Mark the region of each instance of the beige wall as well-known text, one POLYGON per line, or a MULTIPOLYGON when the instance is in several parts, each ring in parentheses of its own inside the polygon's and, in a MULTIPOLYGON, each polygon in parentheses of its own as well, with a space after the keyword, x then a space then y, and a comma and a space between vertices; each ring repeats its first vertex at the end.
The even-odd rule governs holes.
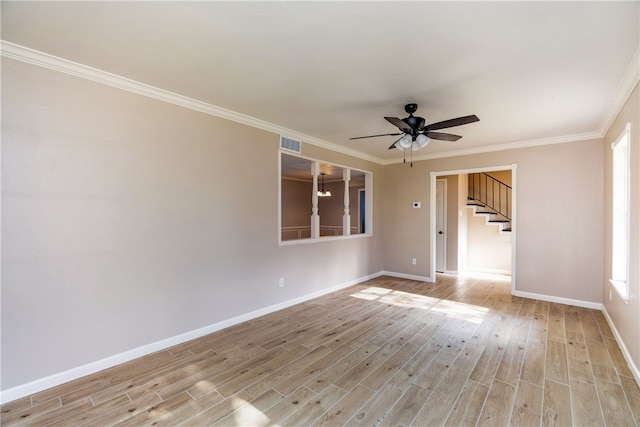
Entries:
POLYGON ((486 172, 487 174, 496 179, 507 185, 511 186, 512 184, 511 171, 509 170, 506 170, 502 171, 494 171, 486 172))
POLYGON ((504 274, 511 274, 511 234, 507 233, 499 233, 499 225, 489 224, 486 223, 486 216, 482 215, 474 216, 472 208, 468 208, 467 235, 467 259, 466 270, 471 271, 504 274))
POLYGON ((2 365, 2 390, 11 388, 267 307, 382 271, 381 189, 374 188, 384 169, 379 165, 303 143, 303 155, 373 172, 374 236, 278 247, 278 135, 52 71, 4 58, 2 64, 2 299, 1 303, 2 365), (278 278, 285 277, 285 288, 278 288, 278 278))
POLYGON ((604 151, 604 167, 605 171, 604 190, 604 261, 602 286, 604 306, 627 350, 636 368, 636 375, 640 374, 640 131, 640 90, 637 84, 634 90, 605 136, 604 151), (630 247, 629 258, 630 270, 629 274, 630 296, 628 303, 623 301, 609 282, 611 271, 611 213, 612 209, 611 182, 611 144, 616 141, 623 131, 627 123, 631 123, 631 142, 630 153, 631 157, 630 222, 630 247))
POLYGON ((281 219, 283 227, 302 226, 310 226, 311 220, 311 193, 313 186, 311 182, 307 182, 287 179, 281 179, 282 191, 281 189, 282 198, 281 219))
POLYGON ((385 240, 384 263, 385 270, 425 276, 430 276, 429 231, 429 208, 425 209, 429 199, 429 173, 484 168, 517 164, 514 176, 517 188, 516 256, 517 270, 515 274, 517 291, 597 303, 602 302, 603 210, 603 143, 601 139, 576 142, 414 162, 413 169, 401 163, 385 166, 385 177, 383 209, 385 220, 384 236, 385 240), (411 200, 423 200, 423 209, 411 209, 411 200), (418 257, 418 265, 410 266, 411 256, 418 257))
POLYGON ((407 164, 397 164, 385 166, 383 187, 384 193, 382 202, 384 222, 383 234, 384 246, 384 269, 387 271, 426 277, 429 273, 429 177, 424 162, 414 162, 413 169, 407 164), (422 206, 419 210, 412 207, 412 201, 420 201, 422 206), (411 258, 416 258, 416 265, 411 264, 411 258))

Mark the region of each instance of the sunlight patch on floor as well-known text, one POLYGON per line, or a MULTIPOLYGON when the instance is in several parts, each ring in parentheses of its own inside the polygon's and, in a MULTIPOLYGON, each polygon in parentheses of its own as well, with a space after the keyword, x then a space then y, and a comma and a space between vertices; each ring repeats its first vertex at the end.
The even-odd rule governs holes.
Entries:
POLYGON ((368 287, 350 295, 356 298, 379 302, 405 308, 420 308, 426 310, 430 310, 444 316, 459 318, 474 323, 481 323, 489 311, 486 307, 479 306, 421 295, 395 290, 377 287, 368 287))
POLYGON ((382 296, 388 294, 392 292, 392 290, 384 288, 370 286, 350 296, 362 299, 369 300, 377 300, 382 296))
POLYGON ((403 307, 407 307, 426 308, 434 305, 438 303, 439 299, 422 295, 418 295, 401 291, 395 290, 390 293, 381 297, 379 301, 403 307))
POLYGON ((270 419, 261 411, 242 398, 234 396, 230 397, 232 405, 235 409, 233 413, 233 426, 275 426, 279 427, 279 424, 273 424, 270 419))
POLYGON ((477 324, 482 323, 490 309, 485 307, 447 300, 441 300, 440 302, 431 308, 431 311, 456 318, 462 319, 477 324))
POLYGON ((190 395, 202 395, 207 393, 215 389, 215 385, 208 381, 204 380, 200 380, 191 387, 188 391, 190 395))

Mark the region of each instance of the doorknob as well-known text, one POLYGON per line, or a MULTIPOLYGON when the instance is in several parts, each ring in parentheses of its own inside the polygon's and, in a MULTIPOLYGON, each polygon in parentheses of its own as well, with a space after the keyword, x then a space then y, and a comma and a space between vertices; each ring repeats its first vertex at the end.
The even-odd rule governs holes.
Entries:
POLYGON ((443 231, 439 231, 438 234, 443 234, 443 231))

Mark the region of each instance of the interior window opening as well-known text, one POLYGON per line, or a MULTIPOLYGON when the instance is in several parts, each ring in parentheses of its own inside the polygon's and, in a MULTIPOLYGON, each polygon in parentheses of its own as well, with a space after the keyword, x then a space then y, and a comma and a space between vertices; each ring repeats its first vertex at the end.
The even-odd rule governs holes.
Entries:
POLYGON ((344 237, 371 234, 371 173, 333 164, 280 152, 280 242, 284 242, 344 237))

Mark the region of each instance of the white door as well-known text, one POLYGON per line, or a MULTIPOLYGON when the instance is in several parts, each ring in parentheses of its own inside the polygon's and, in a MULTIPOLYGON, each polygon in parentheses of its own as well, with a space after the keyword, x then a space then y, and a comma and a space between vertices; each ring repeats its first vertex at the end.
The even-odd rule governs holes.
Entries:
POLYGON ((436 272, 444 272, 446 263, 445 240, 446 194, 446 180, 437 180, 436 183, 436 272))

